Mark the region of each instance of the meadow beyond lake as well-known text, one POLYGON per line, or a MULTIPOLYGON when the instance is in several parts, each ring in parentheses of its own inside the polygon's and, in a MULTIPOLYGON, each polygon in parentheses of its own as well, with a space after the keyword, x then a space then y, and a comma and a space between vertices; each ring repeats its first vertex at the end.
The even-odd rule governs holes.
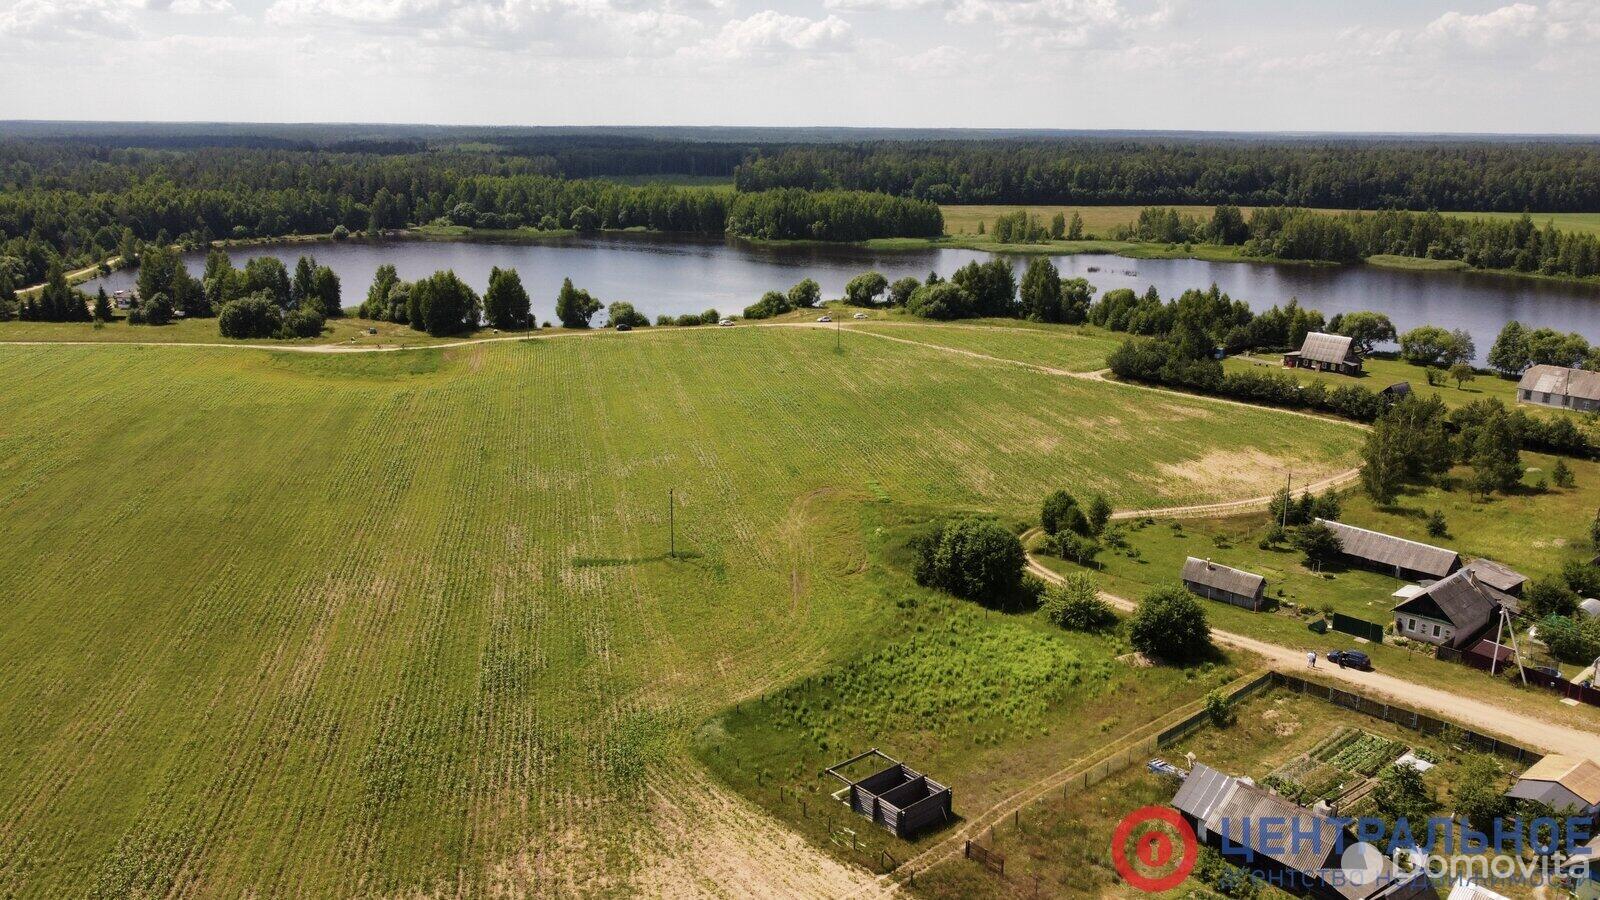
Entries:
MULTIPOLYGON (((639 234, 526 242, 409 240, 249 246, 231 250, 236 266, 255 256, 276 255, 292 265, 298 255, 311 254, 340 275, 346 307, 358 306, 379 264, 393 263, 402 279, 417 279, 440 269, 453 269, 481 293, 492 267, 517 267, 533 300, 533 312, 540 321, 554 320, 554 300, 564 277, 606 302, 628 300, 647 315, 698 313, 710 307, 734 315, 769 290, 782 290, 808 276, 820 282, 824 297, 839 297, 848 279, 866 270, 879 270, 891 280, 908 275, 923 278, 932 270, 946 276, 969 261, 989 259, 988 252, 964 249, 875 250, 853 245, 770 244, 639 234)), ((1507 319, 1579 333, 1600 343, 1600 286, 1458 271, 1406 271, 1367 265, 1325 266, 1203 261, 1194 259, 1138 259, 1099 253, 1051 256, 1065 277, 1083 277, 1100 290, 1156 287, 1165 298, 1214 284, 1257 311, 1295 299, 1328 315, 1370 308, 1388 313, 1400 331, 1423 324, 1465 328, 1475 336, 1481 357, 1507 319)), ((135 272, 118 272, 83 286, 92 293, 102 283, 109 290, 133 285, 135 272)), ((183 257, 193 274, 203 272, 203 253, 183 257)))

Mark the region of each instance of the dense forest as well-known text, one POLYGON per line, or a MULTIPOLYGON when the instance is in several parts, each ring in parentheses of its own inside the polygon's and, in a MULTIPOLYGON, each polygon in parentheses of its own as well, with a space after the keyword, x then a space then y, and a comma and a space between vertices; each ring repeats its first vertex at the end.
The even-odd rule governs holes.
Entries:
POLYGON ((1335 140, 1319 142, 1128 140, 1076 140, 996 142, 885 142, 838 146, 794 147, 753 157, 738 168, 735 182, 741 191, 783 187, 870 190, 946 203, 1036 203, 1102 205, 1131 204, 1293 206, 1351 209, 1435 209, 1455 211, 1589 211, 1600 209, 1600 144, 1335 140))
MULTIPOLYGON (((1235 212, 1230 220, 1197 221, 1164 210, 1145 216, 1127 237, 1158 242, 1206 241, 1243 246, 1249 256, 1340 261, 1384 253, 1464 262, 1475 266, 1584 277, 1600 274, 1600 240, 1519 222, 1465 220, 1445 215, 1378 212, 1331 217, 1289 207, 1543 211, 1600 208, 1600 143, 1569 140, 1238 139, 1225 136, 1051 135, 1039 133, 886 133, 886 140, 861 141, 862 132, 713 129, 618 130, 434 129, 411 126, 263 126, 9 123, 0 128, 0 280, 16 286, 42 283, 52 263, 71 268, 137 252, 147 242, 197 247, 216 239, 366 231, 436 223, 488 228, 593 229, 633 228, 780 239, 854 240, 939 234, 941 202, 1216 204, 1235 212), (737 192, 599 180, 588 176, 726 175, 735 173, 737 192), (1266 207, 1245 220, 1234 204, 1266 207)), ((1080 226, 1065 219, 1022 229, 1016 239, 1074 237, 1080 226)))

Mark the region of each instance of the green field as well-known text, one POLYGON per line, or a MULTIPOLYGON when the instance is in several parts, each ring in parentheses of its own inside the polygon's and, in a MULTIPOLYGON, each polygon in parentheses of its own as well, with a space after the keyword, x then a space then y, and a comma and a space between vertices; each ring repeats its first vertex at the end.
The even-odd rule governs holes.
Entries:
MULTIPOLYGON (((252 344, 266 346, 297 345, 344 345, 379 348, 427 346, 461 339, 435 338, 400 324, 347 317, 327 320, 323 333, 313 338, 242 340, 226 339, 219 336, 217 319, 179 319, 162 326, 130 326, 124 318, 116 318, 102 325, 77 322, 0 322, 0 342, 97 342, 120 343, 213 343, 233 345, 252 344), (368 334, 368 329, 376 329, 378 334, 368 334)), ((469 336, 473 338, 495 337, 498 333, 486 329, 469 336)))
MULTIPOLYGON (((976 235, 978 222, 983 222, 986 232, 992 229, 996 217, 1021 209, 1032 211, 1046 226, 1057 212, 1063 213, 1069 221, 1074 211, 1082 216, 1087 237, 1108 237, 1116 227, 1135 225, 1144 205, 1112 206, 1023 205, 946 205, 940 207, 946 221, 946 233, 952 235, 976 235)), ((1538 226, 1552 221, 1559 230, 1600 234, 1600 212, 1578 213, 1533 213, 1532 218, 1538 226)), ((1514 220, 1521 218, 1522 213, 1476 212, 1448 212, 1444 214, 1467 219, 1491 219, 1514 220)), ((1215 206, 1169 206, 1181 215, 1208 221, 1215 206)), ((1318 209, 1317 212, 1337 214, 1348 210, 1318 209)), ((1254 207, 1240 207, 1247 217, 1254 207)))
POLYGON ((794 848, 681 757, 687 735, 712 712, 857 655, 875 639, 905 580, 883 566, 876 536, 886 521, 963 508, 1028 519, 1046 489, 1068 483, 1134 506, 1224 498, 1264 486, 1246 463, 1331 472, 1352 463, 1357 430, 1263 411, 1097 383, 868 336, 795 327, 645 331, 358 356, 130 346, 0 348, 0 672, 0 894, 154 895, 652 892, 652 878, 734 880, 718 860, 794 848), (675 490, 678 558, 667 558, 667 490, 675 490))

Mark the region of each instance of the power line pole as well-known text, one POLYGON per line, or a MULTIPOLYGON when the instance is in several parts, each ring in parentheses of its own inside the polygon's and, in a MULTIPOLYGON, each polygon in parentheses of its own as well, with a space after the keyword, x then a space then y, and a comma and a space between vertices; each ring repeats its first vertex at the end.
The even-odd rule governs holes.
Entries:
POLYGON ((1286 483, 1280 528, 1286 531, 1287 523, 1287 516, 1289 508, 1292 488, 1292 471, 1286 471, 1286 483))
POLYGON ((675 558, 675 497, 674 493, 675 489, 669 488, 669 557, 675 558))

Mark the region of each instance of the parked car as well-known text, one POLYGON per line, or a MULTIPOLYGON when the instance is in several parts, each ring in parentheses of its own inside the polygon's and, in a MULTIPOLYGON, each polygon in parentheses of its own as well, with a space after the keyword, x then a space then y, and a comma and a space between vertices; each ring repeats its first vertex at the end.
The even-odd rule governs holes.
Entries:
POLYGON ((1327 657, 1329 661, 1338 665, 1342 668, 1354 668, 1360 670, 1372 670, 1372 664, 1368 655, 1363 652, 1354 650, 1335 650, 1327 652, 1327 657))
POLYGON ((1545 665, 1531 667, 1536 671, 1555 678, 1562 678, 1560 670, 1556 667, 1545 665))
POLYGON ((833 321, 830 315, 823 315, 818 318, 816 322, 823 323, 830 323, 833 321))
POLYGON ((626 323, 620 323, 615 328, 616 331, 621 332, 627 332, 632 330, 632 326, 626 323))
POLYGON ((724 327, 730 327, 734 325, 734 321, 730 318, 722 318, 718 323, 719 326, 724 327))
POLYGON ((864 320, 869 318, 868 314, 864 312, 858 312, 854 314, 853 318, 857 320, 864 320))

